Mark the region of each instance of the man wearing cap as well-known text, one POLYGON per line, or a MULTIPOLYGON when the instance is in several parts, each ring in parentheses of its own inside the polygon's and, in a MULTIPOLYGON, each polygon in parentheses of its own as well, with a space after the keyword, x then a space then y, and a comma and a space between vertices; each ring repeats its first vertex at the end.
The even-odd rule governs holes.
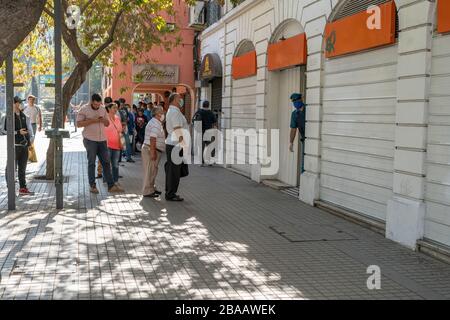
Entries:
MULTIPOLYGON (((292 113, 291 118, 290 129, 291 127, 290 136, 290 144, 289 149, 292 153, 294 150, 293 145, 296 135, 298 129, 300 135, 300 139, 302 143, 303 147, 303 157, 304 153, 305 130, 306 120, 306 110, 305 105, 302 100, 302 94, 298 93, 293 93, 290 98, 292 102, 295 109, 292 113)), ((304 161, 302 161, 302 174, 304 171, 304 161)))
MULTIPOLYGON (((28 149, 34 141, 34 136, 30 121, 28 117, 22 112, 20 107, 23 100, 16 96, 14 99, 14 130, 15 152, 15 158, 18 171, 19 184, 20 188, 19 191, 19 195, 31 195, 35 193, 29 191, 26 184, 26 171, 28 159, 28 149)), ((8 131, 6 119, 5 117, 4 130, 8 131)))
POLYGON ((36 99, 36 97, 32 95, 29 95, 27 99, 28 104, 23 111, 26 116, 30 119, 33 130, 34 135, 36 135, 37 131, 41 132, 42 128, 42 119, 41 110, 35 105, 36 99))

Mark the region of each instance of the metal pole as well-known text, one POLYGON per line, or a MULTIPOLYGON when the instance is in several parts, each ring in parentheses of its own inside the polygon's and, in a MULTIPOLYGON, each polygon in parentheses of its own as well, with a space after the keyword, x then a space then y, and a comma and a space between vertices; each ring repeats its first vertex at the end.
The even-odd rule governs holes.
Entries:
POLYGON ((13 54, 12 52, 7 56, 6 63, 6 106, 7 138, 7 176, 8 198, 8 210, 15 210, 16 208, 15 176, 15 137, 14 130, 15 132, 15 127, 13 104, 14 89, 13 68, 13 54))
MULTIPOLYGON (((61 33, 62 13, 61 0, 54 0, 54 27, 55 73, 55 112, 56 128, 63 128, 63 118, 62 95, 62 76, 61 33)), ((54 141, 55 153, 54 151, 55 159, 54 163, 56 198, 56 209, 63 209, 63 144, 61 135, 54 136, 54 141)))

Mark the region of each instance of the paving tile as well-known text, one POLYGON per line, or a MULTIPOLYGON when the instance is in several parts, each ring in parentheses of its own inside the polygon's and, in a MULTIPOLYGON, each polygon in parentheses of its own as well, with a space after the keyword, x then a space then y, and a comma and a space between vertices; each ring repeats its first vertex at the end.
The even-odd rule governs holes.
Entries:
MULTIPOLYGON (((90 194, 87 187, 87 164, 79 133, 65 143, 65 175, 69 177, 69 183, 65 184, 66 209, 56 213, 54 206, 54 189, 51 184, 30 182, 30 187, 37 195, 18 199, 16 213, 6 213, 5 184, 0 181, 0 265, 2 276, 0 291, 1 299, 210 299, 415 299, 450 298, 450 266, 418 253, 410 251, 366 229, 306 205, 286 194, 266 187, 219 167, 190 167, 190 176, 181 180, 180 193, 186 200, 182 203, 168 203, 163 200, 144 199, 139 195, 142 165, 139 156, 135 164, 126 163, 119 168, 124 178, 121 183, 127 191, 124 195, 109 196, 104 185, 99 184, 100 194, 96 196, 90 194), (273 226, 290 231, 289 238, 303 240, 325 232, 328 236, 334 230, 342 230, 348 236, 338 241, 314 242, 292 242, 273 231, 273 226), (382 274, 382 290, 368 291, 366 269, 371 264, 380 265, 382 274), (20 266, 16 274, 9 274, 15 265, 20 266)), ((38 158, 44 159, 46 139, 40 136, 37 143, 38 158)), ((44 166, 40 163, 30 165, 28 178, 34 173, 43 174, 44 166)), ((156 184, 162 189, 164 185, 163 160, 156 184)), ((0 149, 4 147, 5 139, 0 135, 0 149)), ((0 157, 0 172, 4 167, 4 157, 0 157)))

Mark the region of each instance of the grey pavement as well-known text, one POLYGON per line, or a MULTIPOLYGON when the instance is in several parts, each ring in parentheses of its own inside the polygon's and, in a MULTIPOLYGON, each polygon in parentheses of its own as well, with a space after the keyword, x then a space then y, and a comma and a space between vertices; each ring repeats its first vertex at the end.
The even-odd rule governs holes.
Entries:
MULTIPOLYGON (((0 183, 0 299, 450 299, 450 266, 400 246, 369 230, 302 203, 292 196, 256 183, 223 168, 190 166, 190 176, 181 180, 180 193, 186 200, 182 203, 171 203, 161 199, 143 199, 140 194, 142 169, 139 157, 136 164, 125 164, 121 167, 122 183, 127 192, 121 195, 111 196, 100 182, 100 195, 89 194, 85 153, 78 133, 65 143, 66 209, 59 211, 55 209, 54 186, 50 183, 32 181, 29 186, 37 195, 18 198, 18 211, 6 212, 6 190, 3 177, 0 183), (367 267, 377 265, 381 271, 381 290, 369 290, 367 267)), ((40 163, 30 168, 30 173, 42 173, 46 141, 40 136, 39 149, 40 163)), ((159 189, 165 189, 162 162, 158 180, 159 189)), ((3 175, 5 157, 3 151, 0 155, 0 175, 3 175)), ((5 150, 5 137, 0 137, 0 150, 5 150)))

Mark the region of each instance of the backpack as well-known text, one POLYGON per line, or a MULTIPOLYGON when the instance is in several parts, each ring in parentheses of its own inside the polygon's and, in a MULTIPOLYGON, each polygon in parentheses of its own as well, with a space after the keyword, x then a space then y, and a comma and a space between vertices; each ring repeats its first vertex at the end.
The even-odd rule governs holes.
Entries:
POLYGON ((199 110, 194 114, 193 121, 202 121, 202 119, 201 110, 199 110))

